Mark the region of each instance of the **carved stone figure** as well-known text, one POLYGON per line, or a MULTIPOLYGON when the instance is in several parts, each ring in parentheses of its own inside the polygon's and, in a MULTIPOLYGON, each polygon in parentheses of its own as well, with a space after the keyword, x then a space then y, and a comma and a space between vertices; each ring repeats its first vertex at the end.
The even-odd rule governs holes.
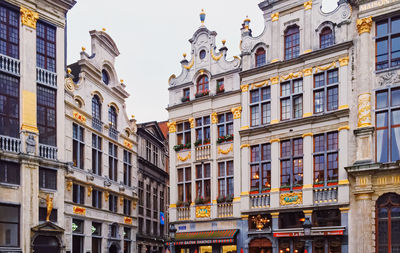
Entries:
POLYGON ((33 135, 30 134, 26 140, 26 151, 29 155, 30 154, 34 155, 36 151, 36 142, 33 135))

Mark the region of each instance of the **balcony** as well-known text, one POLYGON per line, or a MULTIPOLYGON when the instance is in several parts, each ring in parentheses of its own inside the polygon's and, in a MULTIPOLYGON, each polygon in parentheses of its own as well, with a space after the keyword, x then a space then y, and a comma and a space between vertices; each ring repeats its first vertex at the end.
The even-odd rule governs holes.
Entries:
POLYGON ((48 86, 52 88, 57 88, 57 75, 55 72, 49 71, 48 70, 37 67, 36 68, 36 78, 37 83, 48 86))
POLYGON ((0 135, 0 150, 6 151, 8 152, 19 153, 21 150, 21 140, 19 139, 7 136, 0 135))
POLYGON ((315 188, 314 189, 314 205, 324 204, 329 203, 336 203, 337 201, 338 194, 338 190, 337 186, 325 186, 327 187, 315 188))
POLYGON ((118 133, 119 133, 114 127, 110 126, 109 131, 109 137, 115 140, 118 140, 118 133))
POLYGON ((102 132, 103 123, 102 123, 100 119, 94 118, 92 118, 92 127, 96 130, 100 132, 102 132))
POLYGON ((262 193, 260 194, 250 195, 250 207, 251 209, 260 208, 265 208, 270 207, 270 194, 268 193, 262 193))
POLYGON ((53 160, 57 160, 57 147, 47 145, 43 144, 39 144, 39 156, 46 159, 53 160))
POLYGON ((7 55, 0 54, 0 70, 7 73, 18 76, 20 75, 20 61, 17 59, 11 57, 5 56, 7 55))
POLYGON ((233 215, 233 204, 231 203, 222 203, 217 205, 217 213, 219 218, 230 217, 234 216, 233 215))
POLYGON ((177 220, 190 220, 190 207, 177 207, 177 220))
POLYGON ((203 145, 196 147, 195 151, 196 155, 195 153, 196 160, 203 160, 210 159, 211 157, 211 145, 209 144, 205 145, 203 145))

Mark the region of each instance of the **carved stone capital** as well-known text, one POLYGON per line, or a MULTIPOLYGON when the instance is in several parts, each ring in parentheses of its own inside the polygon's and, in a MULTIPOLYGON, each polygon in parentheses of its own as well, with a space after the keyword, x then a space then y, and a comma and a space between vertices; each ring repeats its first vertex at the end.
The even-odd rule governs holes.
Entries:
POLYGON ((39 17, 39 15, 38 13, 21 6, 20 12, 21 16, 21 21, 23 25, 36 29, 36 23, 39 17))
POLYGON ((234 108, 232 108, 231 111, 233 114, 233 118, 236 119, 240 119, 241 115, 242 107, 240 106, 234 108))
POLYGON ((370 32, 372 25, 372 16, 364 18, 361 19, 357 19, 356 24, 359 35, 361 35, 363 33, 370 33, 370 32))
POLYGON ((173 122, 169 122, 168 121, 167 126, 169 129, 169 133, 175 133, 176 131, 176 123, 174 120, 173 122))

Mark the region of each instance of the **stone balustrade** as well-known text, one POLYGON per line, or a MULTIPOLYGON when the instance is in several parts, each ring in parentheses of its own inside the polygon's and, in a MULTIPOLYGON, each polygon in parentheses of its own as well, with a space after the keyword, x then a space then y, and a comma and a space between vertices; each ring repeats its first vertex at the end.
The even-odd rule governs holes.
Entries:
POLYGON ((19 76, 20 74, 20 61, 17 59, 11 57, 5 56, 7 55, 0 54, 0 71, 2 71, 10 74, 19 76))
POLYGON ((190 207, 177 207, 177 220, 190 220, 190 207))
POLYGON ((57 147, 47 145, 43 144, 39 144, 39 155, 40 157, 52 160, 57 160, 57 151, 58 151, 57 147))
POLYGON ((7 136, 0 135, 0 150, 6 151, 9 152, 19 153, 21 150, 21 140, 19 139, 7 136))
POLYGON ((209 145, 202 145, 198 147, 197 146, 195 150, 196 160, 201 160, 210 159, 211 157, 211 145, 207 144, 209 145))
POLYGON ((37 83, 48 86, 53 88, 57 88, 57 75, 55 72, 49 71, 48 70, 37 67, 36 68, 36 78, 37 83))
POLYGON ((314 189, 314 203, 315 205, 329 203, 334 203, 338 201, 337 199, 338 197, 338 187, 336 186, 325 186, 327 187, 315 188, 314 189))
POLYGON ((231 203, 219 203, 221 204, 217 204, 217 214, 219 218, 228 217, 232 217, 233 215, 233 204, 231 203))
POLYGON ((249 195, 250 201, 250 207, 251 209, 258 208, 263 208, 270 207, 270 194, 268 193, 263 193, 259 194, 249 195))

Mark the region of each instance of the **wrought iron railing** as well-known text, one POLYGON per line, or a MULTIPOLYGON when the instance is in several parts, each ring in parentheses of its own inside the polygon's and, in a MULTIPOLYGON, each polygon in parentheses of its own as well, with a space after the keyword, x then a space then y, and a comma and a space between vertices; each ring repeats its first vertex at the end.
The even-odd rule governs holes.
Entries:
POLYGON ((118 133, 119 133, 115 128, 111 127, 109 129, 109 137, 115 140, 118 140, 118 133))

